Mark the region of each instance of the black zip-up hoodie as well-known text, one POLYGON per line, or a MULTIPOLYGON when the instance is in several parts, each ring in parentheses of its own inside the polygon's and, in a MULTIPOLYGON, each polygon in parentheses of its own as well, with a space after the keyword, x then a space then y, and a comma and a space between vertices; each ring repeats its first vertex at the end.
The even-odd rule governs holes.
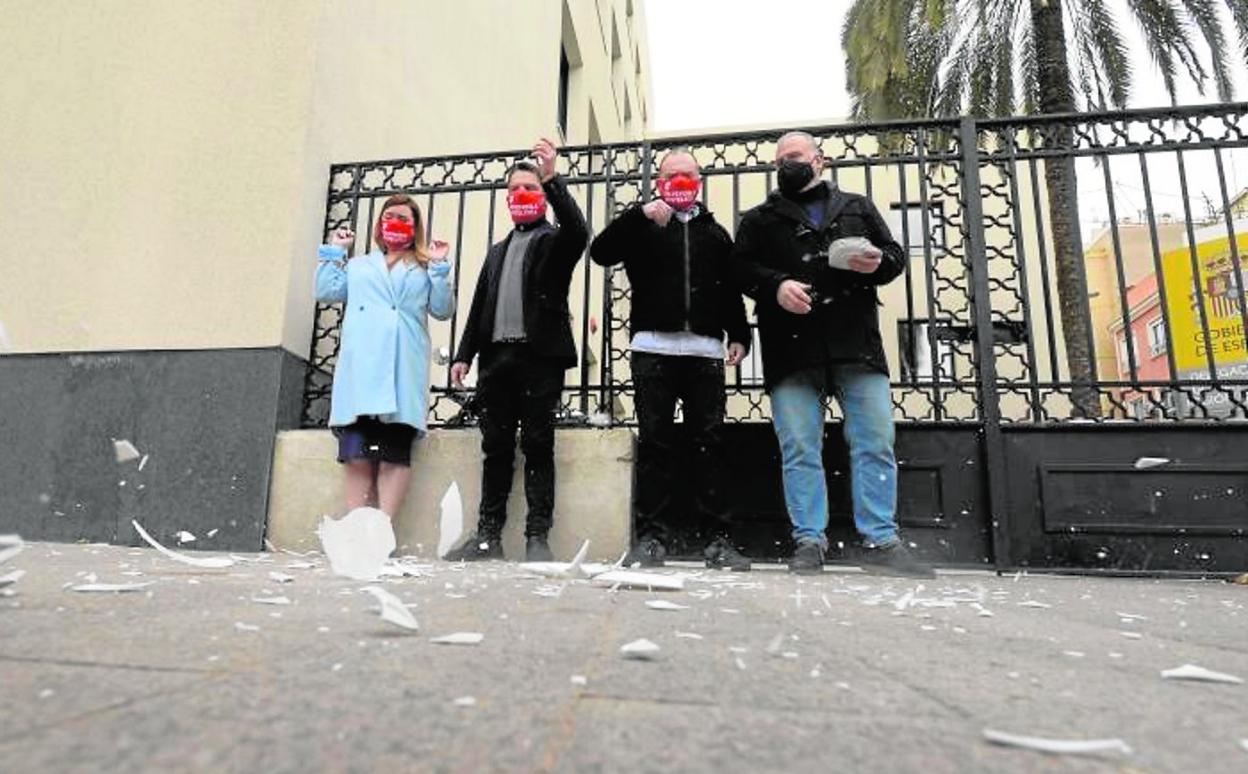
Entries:
POLYGON ((591 243, 590 254, 593 261, 603 267, 623 263, 632 289, 630 320, 630 333, 646 331, 673 332, 687 331, 719 339, 726 333, 729 342, 750 346, 751 337, 742 297, 730 274, 731 237, 709 211, 703 210, 684 223, 673 214, 666 226, 661 227, 646 217, 640 204, 627 210, 606 227, 591 243))

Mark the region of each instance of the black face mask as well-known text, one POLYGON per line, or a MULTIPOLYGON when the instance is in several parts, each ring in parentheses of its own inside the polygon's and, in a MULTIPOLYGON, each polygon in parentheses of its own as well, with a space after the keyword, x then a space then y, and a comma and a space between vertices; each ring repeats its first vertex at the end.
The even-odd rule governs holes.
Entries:
POLYGON ((791 197, 802 191, 816 176, 812 164, 793 159, 784 159, 779 163, 777 173, 777 183, 780 191, 783 195, 791 197))

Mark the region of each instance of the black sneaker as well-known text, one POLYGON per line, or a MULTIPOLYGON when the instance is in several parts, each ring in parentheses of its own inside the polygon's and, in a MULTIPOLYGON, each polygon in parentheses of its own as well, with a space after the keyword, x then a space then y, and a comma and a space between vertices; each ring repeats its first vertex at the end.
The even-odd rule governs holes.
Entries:
POLYGON ((710 568, 727 569, 741 572, 751 570, 751 560, 742 554, 727 540, 721 537, 715 540, 704 549, 705 567, 710 568))
POLYGON ((790 573, 799 574, 822 574, 824 558, 824 550, 817 542, 811 541, 799 542, 788 564, 790 573))
POLYGON ((527 538, 526 549, 526 561, 533 562, 547 562, 554 561, 554 557, 545 536, 539 536, 535 535, 527 538))
POLYGON ((457 548, 453 549, 443 558, 447 561, 479 561, 503 558, 503 551, 500 538, 482 538, 474 534, 457 548))
POLYGON ((915 557, 903 543, 899 542, 883 547, 864 548, 861 553, 861 565, 867 573, 904 577, 932 579, 936 576, 931 566, 915 557))
POLYGON ((643 567, 661 567, 665 565, 666 549, 659 540, 651 538, 642 540, 630 550, 623 561, 623 567, 632 567, 636 565, 643 567))

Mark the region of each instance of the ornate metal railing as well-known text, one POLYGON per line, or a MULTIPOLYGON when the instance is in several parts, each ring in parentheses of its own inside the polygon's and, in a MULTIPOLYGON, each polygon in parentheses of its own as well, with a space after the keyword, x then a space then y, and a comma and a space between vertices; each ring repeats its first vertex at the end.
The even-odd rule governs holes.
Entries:
MULTIPOLYGON (((932 423, 1219 422, 1248 419, 1248 322, 1242 264, 1248 245, 1248 103, 1175 109, 990 120, 937 120, 813 127, 838 184, 874 199, 909 257, 906 273, 882 292, 881 329, 891 361, 895 415, 899 421, 932 423), (1087 298, 1059 291, 1060 264, 1083 277, 1087 298), (1077 182, 1064 196, 1049 197, 1051 175, 1060 168, 1077 182), (1072 373, 1069 355, 1081 351, 1088 356, 1072 373), (1063 331, 1073 321, 1081 348, 1063 331)), ((349 224, 365 239, 383 198, 402 191, 421 200, 435 235, 452 243, 461 311, 466 308, 487 246, 507 233, 504 172, 524 152, 336 164, 330 170, 324 233, 349 224)), ((657 160, 672 147, 689 147, 704 167, 703 201, 729 230, 771 189, 777 129, 563 149, 560 167, 595 233, 629 204, 647 199, 657 160)), ((626 321, 631 292, 621 270, 606 271, 585 260, 574 278, 574 329, 581 362, 568 376, 560 418, 565 424, 626 425, 634 423, 626 321)), ((304 426, 325 424, 341 319, 338 306, 318 304, 304 404, 304 426)), ((446 324, 434 324, 435 349, 430 423, 450 426, 472 422, 471 393, 451 390, 446 360, 458 342, 459 315, 446 324)), ((756 351, 727 375, 728 407, 732 421, 763 421, 769 417, 756 351)))

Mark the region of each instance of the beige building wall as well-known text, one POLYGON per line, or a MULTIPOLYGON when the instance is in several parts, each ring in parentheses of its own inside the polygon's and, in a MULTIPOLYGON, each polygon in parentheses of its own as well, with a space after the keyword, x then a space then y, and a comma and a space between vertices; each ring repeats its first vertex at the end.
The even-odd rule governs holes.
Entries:
POLYGON ((89 3, 34 0, 7 5, 0 40, 7 64, 0 72, 0 208, 7 234, 0 247, 0 316, 13 352, 234 348, 279 346, 305 356, 310 336, 313 253, 322 236, 326 172, 333 162, 446 154, 528 146, 537 136, 558 136, 559 51, 570 38, 577 46, 579 64, 570 71, 568 142, 587 142, 593 120, 602 141, 640 136, 649 95, 644 85, 641 4, 627 0, 423 0, 417 3, 388 0, 191 0, 175 3, 141 0, 89 3))

